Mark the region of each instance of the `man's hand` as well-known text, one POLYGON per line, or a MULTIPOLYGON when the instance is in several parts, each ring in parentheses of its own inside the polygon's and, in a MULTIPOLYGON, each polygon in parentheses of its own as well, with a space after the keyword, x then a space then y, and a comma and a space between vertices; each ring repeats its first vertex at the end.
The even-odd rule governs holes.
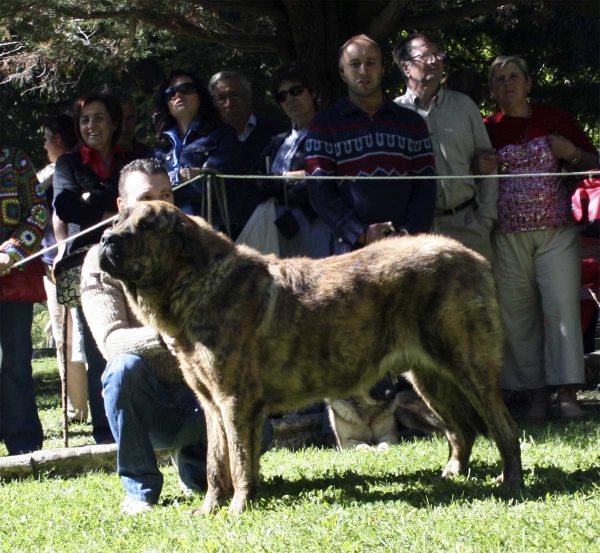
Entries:
POLYGON ((394 232, 393 225, 391 221, 383 223, 376 223, 368 226, 364 233, 360 236, 358 243, 365 246, 382 239, 386 238, 389 234, 394 232))
POLYGON ((474 175, 487 175, 493 173, 497 169, 498 163, 498 158, 496 154, 496 150, 495 148, 487 152, 481 152, 474 157, 471 164, 471 170, 474 175))

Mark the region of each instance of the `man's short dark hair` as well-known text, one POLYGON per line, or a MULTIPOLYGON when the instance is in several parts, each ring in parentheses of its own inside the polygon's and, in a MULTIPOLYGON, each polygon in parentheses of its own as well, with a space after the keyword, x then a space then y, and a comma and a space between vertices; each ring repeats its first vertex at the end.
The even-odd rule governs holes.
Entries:
POLYGON ((60 135, 68 151, 72 149, 76 145, 78 141, 75 129, 74 119, 71 115, 64 113, 57 113, 49 116, 43 121, 42 126, 44 129, 48 129, 53 136, 60 135))
POLYGON ((402 70, 401 63, 403 61, 409 61, 413 54, 412 45, 413 41, 419 39, 430 44, 439 44, 435 37, 421 33, 414 33, 399 41, 394 48, 393 55, 394 60, 398 67, 405 82, 407 82, 408 78, 402 70))
POLYGON ((163 165, 161 165, 155 158, 145 158, 141 159, 137 159, 129 163, 121 170, 118 188, 120 198, 126 198, 126 180, 132 173, 137 172, 150 176, 163 173, 168 177, 168 175, 163 165))
POLYGON ((378 43, 363 33, 359 35, 355 35, 350 38, 339 48, 338 53, 338 67, 341 73, 343 70, 342 62, 341 60, 344 52, 348 45, 354 42, 359 40, 363 40, 371 43, 376 46, 379 51, 382 65, 384 65, 383 55, 381 47, 378 43))

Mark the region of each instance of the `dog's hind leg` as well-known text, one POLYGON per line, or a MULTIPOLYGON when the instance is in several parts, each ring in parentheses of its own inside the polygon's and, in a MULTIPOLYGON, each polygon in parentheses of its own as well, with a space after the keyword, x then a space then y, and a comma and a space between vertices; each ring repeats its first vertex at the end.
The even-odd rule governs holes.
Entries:
POLYGON ((439 371, 423 368, 412 370, 409 377, 415 389, 440 420, 449 443, 449 459, 442 473, 442 477, 445 478, 460 474, 466 471, 477 431, 474 425, 466 422, 474 416, 477 417, 477 413, 470 405, 457 386, 451 381, 440 376, 439 371))
POLYGON ((463 382, 462 386, 466 386, 465 390, 471 402, 485 423, 499 450, 503 463, 503 471, 496 481, 503 483, 507 486, 517 488, 523 485, 521 454, 517 426, 511 417, 500 393, 500 387, 489 385, 483 387, 474 383, 463 382))

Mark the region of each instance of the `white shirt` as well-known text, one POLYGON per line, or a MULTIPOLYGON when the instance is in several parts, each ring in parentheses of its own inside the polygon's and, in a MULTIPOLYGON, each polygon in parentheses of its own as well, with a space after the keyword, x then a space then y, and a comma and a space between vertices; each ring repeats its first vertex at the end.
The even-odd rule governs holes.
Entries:
POLYGON ((243 142, 248 139, 248 138, 256 126, 257 122, 255 115, 251 113, 246 124, 243 132, 238 136, 238 141, 243 142))
POLYGON ((477 105, 467 95, 441 87, 427 110, 418 97, 408 87, 405 94, 395 99, 396 104, 414 110, 425 119, 430 133, 438 175, 436 209, 454 208, 475 196, 478 207, 478 213, 483 217, 497 220, 498 179, 476 179, 472 177, 460 180, 446 180, 442 176, 471 175, 471 162, 476 155, 492 148, 490 140, 477 105))

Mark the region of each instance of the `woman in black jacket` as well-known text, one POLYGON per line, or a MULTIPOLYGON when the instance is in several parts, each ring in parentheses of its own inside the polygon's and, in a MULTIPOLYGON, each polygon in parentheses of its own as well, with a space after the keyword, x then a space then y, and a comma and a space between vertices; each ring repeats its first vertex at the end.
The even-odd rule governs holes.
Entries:
MULTIPOLYGON (((69 237, 117 214, 118 183, 120 171, 125 163, 124 151, 116 144, 121 129, 122 113, 119 101, 110 95, 91 92, 74 103, 73 113, 76 133, 82 144, 73 151, 62 155, 57 159, 54 176, 54 208, 59 219, 68 224, 69 237)), ((101 379, 106 363, 99 351, 90 331, 80 306, 77 307, 82 324, 84 347, 88 365, 88 393, 94 438, 97 443, 114 443, 104 408, 101 379)), ((101 228, 73 240, 67 246, 67 254, 98 243, 105 228, 101 228)))

